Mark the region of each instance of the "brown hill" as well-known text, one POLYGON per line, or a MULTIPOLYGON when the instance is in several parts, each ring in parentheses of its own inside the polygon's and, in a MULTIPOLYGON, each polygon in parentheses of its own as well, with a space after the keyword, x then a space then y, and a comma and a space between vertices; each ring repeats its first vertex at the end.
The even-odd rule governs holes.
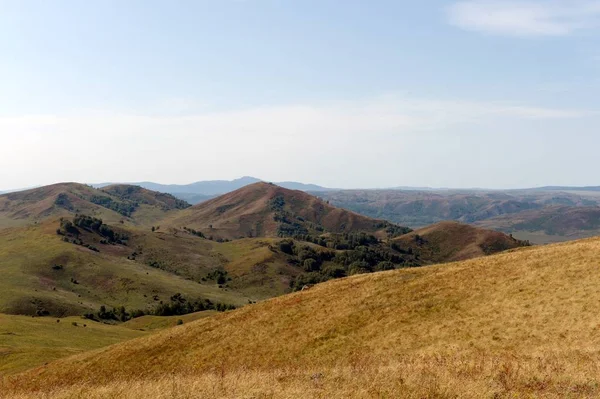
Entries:
POLYGON ((528 245, 528 243, 514 238, 501 232, 484 229, 456 222, 449 221, 438 223, 415 231, 394 239, 393 243, 401 248, 409 249, 417 255, 419 260, 426 264, 431 264, 449 262, 470 259, 528 245))
POLYGON ((101 218, 108 223, 116 223, 123 221, 142 225, 151 223, 163 218, 171 211, 185 208, 190 205, 170 195, 150 191, 134 186, 123 185, 110 187, 100 190, 79 183, 60 183, 52 185, 19 192, 0 195, 0 227, 21 226, 53 218, 68 216, 79 213, 101 218))
POLYGON ((492 191, 472 190, 434 190, 428 191, 398 190, 346 190, 342 191, 318 193, 333 204, 370 217, 383 218, 391 222, 416 228, 447 220, 452 220, 506 232, 513 232, 516 237, 526 238, 536 243, 545 243, 549 241, 562 241, 594 235, 593 230, 600 234, 593 225, 589 216, 593 209, 600 205, 600 197, 597 192, 571 191, 521 190, 492 191), (534 225, 525 226, 521 229, 511 229, 512 224, 517 224, 530 218, 534 225), (584 221, 579 226, 572 221, 559 219, 570 218, 580 213, 579 220, 584 221), (520 231, 527 232, 559 231, 560 234, 521 234, 520 231), (541 225, 542 220, 532 220, 538 217, 551 219, 546 227, 541 225), (562 215, 568 207, 570 215, 562 215), (568 226, 567 231, 560 232, 563 226, 568 226))
POLYGON ((334 207, 316 197, 301 191, 290 190, 268 183, 261 182, 250 185, 238 190, 192 207, 182 212, 168 223, 175 227, 187 227, 200 231, 206 235, 227 239, 235 239, 243 237, 264 237, 318 235, 327 232, 331 233, 366 232, 382 237, 386 235, 386 229, 394 228, 402 232, 410 231, 391 224, 387 221, 369 218, 350 211, 334 207))
POLYGON ((56 362, 5 381, 2 386, 6 397, 117 397, 132 398, 155 397, 280 397, 335 398, 358 397, 455 398, 513 398, 517 397, 572 398, 595 398, 600 394, 600 380, 598 372, 598 317, 596 309, 599 298, 600 270, 597 266, 600 240, 593 239, 572 243, 524 249, 449 265, 400 270, 353 277, 316 286, 307 291, 278 298, 160 332, 156 334, 56 362))

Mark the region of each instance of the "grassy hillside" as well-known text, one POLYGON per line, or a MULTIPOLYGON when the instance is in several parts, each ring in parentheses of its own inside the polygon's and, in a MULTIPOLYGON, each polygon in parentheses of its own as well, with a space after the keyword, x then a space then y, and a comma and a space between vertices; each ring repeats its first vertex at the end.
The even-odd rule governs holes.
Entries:
POLYGON ((93 203, 90 199, 100 202, 102 198, 97 190, 81 184, 73 183, 62 183, 29 190, 0 195, 0 228, 8 226, 20 226, 42 221, 48 218, 56 218, 77 213, 84 213, 102 218, 106 221, 115 223, 126 218, 120 213, 115 209, 127 209, 121 201, 114 201, 112 209, 93 203))
POLYGON ((329 205, 329 204, 301 191, 292 191, 269 183, 256 183, 230 193, 194 206, 182 212, 169 221, 168 225, 179 228, 186 227, 195 229, 207 236, 224 239, 235 239, 247 237, 266 237, 319 235, 325 232, 338 233, 364 231, 383 237, 387 234, 385 229, 392 225, 386 221, 373 219, 329 205))
POLYGON ((122 327, 134 330, 145 331, 151 331, 163 329, 176 326, 181 322, 184 324, 219 314, 215 311, 204 311, 184 315, 172 316, 156 316, 148 315, 130 320, 120 325, 122 327))
MULTIPOLYGON (((128 310, 152 308, 161 301, 165 301, 178 292, 189 298, 205 298, 213 301, 240 305, 248 303, 248 298, 242 294, 218 287, 215 282, 200 282, 184 278, 166 270, 151 266, 146 262, 128 259, 133 252, 140 249, 136 243, 135 232, 131 231, 131 242, 128 246, 100 243, 100 238, 82 230, 80 239, 98 251, 63 241, 56 233, 59 221, 50 221, 34 226, 0 230, 0 312, 15 314, 44 314, 48 312, 54 316, 79 315, 97 309, 102 305, 111 307, 126 306, 128 310)), ((148 240, 153 243, 152 251, 172 253, 186 247, 193 247, 200 240, 195 237, 178 237, 170 235, 170 241, 162 240, 160 236, 151 236, 148 240)))
POLYGON ((59 358, 110 345, 144 335, 142 332, 123 327, 106 325, 77 317, 70 317, 61 319, 47 318, 37 318, 0 314, 0 375, 17 372, 44 364, 59 358), (73 323, 77 323, 76 327, 73 323))
POLYGON ((123 223, 135 225, 149 225, 162 219, 178 210, 188 208, 189 204, 168 194, 158 193, 135 186, 117 185, 99 189, 76 183, 62 183, 29 190, 0 195, 0 228, 7 227, 23 226, 41 222, 45 220, 71 216, 78 213, 98 217, 108 223, 123 223))
POLYGON ((194 232, 171 229, 138 229, 119 224, 105 227, 111 234, 128 238, 111 242, 109 237, 87 228, 72 226, 76 233, 67 233, 59 221, 49 220, 33 226, 0 230, 0 312, 14 314, 66 316, 83 314, 98 310, 102 304, 109 308, 125 306, 128 311, 154 309, 162 302, 169 302, 173 295, 181 293, 188 302, 203 299, 238 306, 284 294, 303 286, 349 275, 480 256, 518 246, 517 242, 499 233, 487 232, 483 235, 475 229, 451 224, 437 226, 416 239, 415 233, 400 237, 391 245, 367 234, 323 234, 318 244, 279 238, 249 238, 220 243, 199 237, 194 232))
POLYGON ((526 242, 520 241, 500 232, 478 228, 456 222, 442 222, 415 231, 394 239, 392 242, 404 248, 410 248, 422 263, 431 264, 471 259, 528 245, 526 242))
POLYGON ((453 264, 362 275, 321 284, 310 289, 184 325, 153 335, 62 360, 4 381, 1 390, 7 398, 40 397, 41 392, 49 393, 47 397, 74 397, 85 392, 87 397, 115 396, 128 398, 193 396, 228 397, 382 397, 435 398, 596 397, 600 394, 600 340, 597 308, 600 280, 600 238, 564 244, 520 249, 493 256, 453 264))

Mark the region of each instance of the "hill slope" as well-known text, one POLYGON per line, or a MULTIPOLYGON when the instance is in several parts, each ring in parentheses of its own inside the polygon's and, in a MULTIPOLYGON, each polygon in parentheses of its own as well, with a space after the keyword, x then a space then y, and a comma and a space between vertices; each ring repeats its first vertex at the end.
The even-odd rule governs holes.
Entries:
POLYGON ((59 361, 3 383, 7 398, 13 393, 29 392, 32 397, 43 391, 52 393, 49 397, 66 397, 85 392, 89 397, 114 396, 131 398, 166 397, 170 394, 235 398, 240 392, 257 397, 426 397, 497 398, 520 397, 597 397, 600 392, 599 362, 600 322, 597 313, 600 279, 600 238, 565 244, 529 248, 454 264, 363 275, 318 285, 307 291, 278 298, 161 332, 155 335, 59 361))
POLYGON ((492 254, 528 245, 527 243, 513 238, 503 233, 479 228, 456 222, 441 222, 415 231, 394 239, 392 242, 404 248, 411 248, 421 261, 427 264, 431 264, 465 260, 492 254))
POLYGON ((369 218, 340 208, 336 208, 321 200, 304 192, 290 190, 268 183, 256 183, 238 190, 192 207, 182 212, 168 223, 173 226, 193 228, 207 235, 225 239, 235 239, 243 237, 264 237, 318 235, 324 232, 339 233, 362 231, 385 236, 385 229, 390 226, 389 222, 369 218))
POLYGON ((118 211, 125 212, 129 209, 123 202, 109 197, 104 201, 99 191, 87 186, 76 183, 62 183, 23 191, 0 195, 0 227, 25 225, 34 222, 38 222, 48 218, 56 218, 80 212, 99 217, 109 222, 116 222, 127 217, 118 211), (113 209, 98 204, 103 201, 106 206, 110 203, 113 209))
POLYGON ((201 282, 200 278, 226 262, 214 257, 211 244, 204 245, 205 241, 193 236, 180 236, 113 228, 120 233, 129 235, 128 245, 103 242, 102 237, 80 228, 77 240, 90 247, 63 241, 66 237, 57 235, 58 221, 47 221, 36 225, 22 228, 7 228, 0 231, 0 313, 35 315, 51 314, 55 316, 78 315, 98 310, 102 304, 110 308, 124 306, 129 310, 148 309, 178 293, 189 299, 206 298, 212 301, 242 305, 248 302, 248 297, 240 293, 219 288, 214 281, 201 282))
MULTIPOLYGON (((44 364, 50 361, 104 346, 143 336, 143 332, 133 330, 127 326, 112 326, 88 320, 84 320, 80 317, 69 317, 58 320, 53 318, 35 318, 24 316, 0 314, 0 375, 11 374, 44 364)), ((168 320, 160 320, 160 322, 168 322, 168 320)))
POLYGON ((61 183, 23 191, 0 195, 0 228, 7 227, 21 226, 42 221, 47 219, 68 216, 78 213, 97 217, 108 223, 128 222, 132 224, 143 225, 152 223, 163 218, 171 212, 189 207, 189 204, 170 195, 151 191, 135 186, 120 185, 116 186, 111 186, 101 190, 77 183, 61 183))

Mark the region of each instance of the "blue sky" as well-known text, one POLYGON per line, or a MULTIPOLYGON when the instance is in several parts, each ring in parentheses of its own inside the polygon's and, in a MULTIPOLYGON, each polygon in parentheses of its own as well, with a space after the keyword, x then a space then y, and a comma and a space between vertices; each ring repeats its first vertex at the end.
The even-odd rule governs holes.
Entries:
POLYGON ((329 0, 65 1, 0 0, 0 189, 70 181, 152 181, 178 183, 252 175, 273 181, 296 180, 338 187, 434 186, 510 188, 551 184, 600 185, 596 172, 600 114, 600 1, 335 1, 329 0))

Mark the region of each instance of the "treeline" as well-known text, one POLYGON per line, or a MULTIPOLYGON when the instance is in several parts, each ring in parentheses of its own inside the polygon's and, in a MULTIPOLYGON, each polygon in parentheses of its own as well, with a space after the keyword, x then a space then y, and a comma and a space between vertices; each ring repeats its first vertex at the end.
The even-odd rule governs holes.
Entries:
POLYGON ((128 311, 124 306, 108 309, 105 305, 101 306, 98 312, 84 314, 84 318, 97 321, 106 321, 125 322, 132 319, 147 315, 162 316, 175 316, 182 315, 209 310, 213 310, 223 312, 236 309, 235 305, 220 303, 215 303, 208 299, 200 299, 193 301, 188 301, 182 294, 178 293, 171 297, 168 302, 161 302, 151 310, 136 310, 128 311))

